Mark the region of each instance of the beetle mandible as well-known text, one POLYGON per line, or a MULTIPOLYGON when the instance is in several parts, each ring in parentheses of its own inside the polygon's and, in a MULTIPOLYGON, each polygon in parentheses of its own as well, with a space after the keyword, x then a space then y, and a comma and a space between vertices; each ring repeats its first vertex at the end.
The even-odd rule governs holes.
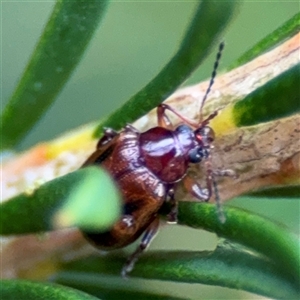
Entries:
MULTIPOLYGON (((99 249, 110 250, 124 247, 138 239, 144 233, 141 241, 138 247, 128 259, 123 268, 121 273, 124 278, 132 269, 139 256, 147 247, 157 232, 159 225, 159 211, 166 200, 172 205, 167 218, 169 223, 177 223, 177 202, 174 197, 174 188, 176 183, 182 181, 189 192, 198 199, 202 201, 207 201, 211 198, 214 184, 214 173, 209 162, 206 166, 206 188, 202 187, 193 179, 186 175, 190 164, 199 163, 204 160, 210 161, 210 152, 214 138, 214 131, 208 125, 210 120, 216 116, 217 112, 212 113, 208 118, 202 121, 202 108, 213 84, 219 62, 224 45, 222 42, 219 47, 210 82, 201 105, 199 123, 188 119, 167 104, 160 104, 157 109, 158 126, 141 133, 130 124, 118 133, 112 129, 105 129, 104 136, 99 140, 96 151, 88 158, 83 167, 100 164, 111 174, 120 189, 123 199, 123 215, 109 231, 100 233, 90 232, 83 232, 86 238, 99 249), (166 113, 167 109, 182 120, 184 124, 174 128, 166 113)), ((227 170, 218 171, 218 175, 228 175, 227 170)), ((218 198, 216 194, 217 203, 218 198)))

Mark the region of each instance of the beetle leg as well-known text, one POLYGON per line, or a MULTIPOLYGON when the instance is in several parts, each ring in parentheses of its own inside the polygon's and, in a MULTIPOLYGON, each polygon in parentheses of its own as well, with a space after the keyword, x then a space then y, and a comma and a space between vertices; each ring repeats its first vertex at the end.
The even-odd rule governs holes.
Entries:
POLYGON ((169 200, 167 201, 169 201, 171 205, 171 209, 167 216, 167 223, 172 224, 177 224, 178 205, 178 201, 175 200, 174 193, 174 189, 170 188, 168 192, 169 200))
POLYGON ((157 108, 157 112, 158 124, 161 128, 162 127, 169 129, 173 129, 174 126, 173 125, 169 118, 166 114, 165 111, 168 110, 172 112, 183 121, 192 127, 196 128, 199 127, 199 123, 195 121, 189 119, 185 117, 179 112, 178 111, 167 104, 161 103, 157 108))
POLYGON ((207 186, 206 188, 202 188, 195 180, 187 176, 184 180, 184 185, 189 192, 199 200, 202 201, 208 202, 212 195, 213 190, 215 195, 215 200, 217 208, 218 218, 221 223, 225 223, 226 219, 226 218, 223 211, 219 195, 216 181, 214 177, 214 173, 210 170, 208 170, 206 181, 207 186))
POLYGON ((202 188, 197 182, 196 180, 188 176, 186 176, 183 181, 185 187, 192 195, 198 199, 198 200, 207 202, 211 198, 212 192, 212 185, 211 178, 209 178, 208 175, 206 180, 207 182, 207 186, 206 188, 202 188))
POLYGON ((238 176, 237 174, 234 170, 230 169, 222 169, 220 170, 213 170, 213 174, 214 176, 227 177, 232 177, 236 179, 238 176))
POLYGON ((211 189, 215 190, 214 191, 215 196, 215 200, 217 208, 218 218, 221 223, 225 223, 226 219, 221 203, 219 195, 218 187, 215 178, 216 175, 221 176, 228 176, 236 174, 232 171, 226 170, 213 170, 212 167, 211 162, 211 158, 208 159, 205 164, 206 168, 207 176, 206 182, 210 184, 211 189))
POLYGON ((118 134, 117 131, 114 130, 110 128, 104 128, 104 133, 103 137, 99 140, 97 144, 96 149, 98 149, 109 142, 110 141, 118 134))
POLYGON ((141 242, 137 248, 128 258, 125 264, 122 269, 121 274, 123 278, 126 278, 127 274, 132 271, 133 268, 138 259, 141 254, 149 245, 155 236, 158 230, 159 226, 159 217, 155 217, 155 218, 149 226, 145 232, 141 241, 141 242))
POLYGON ((173 129, 173 125, 170 120, 168 116, 165 113, 165 105, 161 104, 157 107, 157 114, 158 126, 169 129, 173 129))

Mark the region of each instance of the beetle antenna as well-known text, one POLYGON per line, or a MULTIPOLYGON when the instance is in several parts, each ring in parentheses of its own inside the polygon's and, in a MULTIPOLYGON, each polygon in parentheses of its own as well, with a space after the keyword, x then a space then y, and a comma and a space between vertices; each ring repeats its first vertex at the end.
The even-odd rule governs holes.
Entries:
POLYGON ((217 52, 216 59, 214 65, 213 70, 209 84, 209 85, 203 98, 200 109, 200 124, 202 121, 203 115, 202 113, 203 107, 208 95, 209 94, 214 83, 214 79, 215 79, 217 73, 217 69, 219 65, 220 59, 222 55, 222 52, 224 48, 225 44, 226 43, 222 42, 219 45, 218 54, 217 52))
POLYGON ((225 223, 226 219, 222 206, 220 199, 217 183, 214 176, 212 176, 212 181, 215 197, 216 204, 217 208, 217 212, 219 221, 223 224, 225 223))

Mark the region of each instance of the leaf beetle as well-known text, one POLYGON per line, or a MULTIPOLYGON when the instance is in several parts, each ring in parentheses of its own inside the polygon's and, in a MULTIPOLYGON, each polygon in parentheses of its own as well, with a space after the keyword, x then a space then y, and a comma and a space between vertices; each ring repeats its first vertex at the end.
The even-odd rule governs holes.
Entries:
MULTIPOLYGON (((202 121, 202 108, 213 84, 219 62, 224 45, 221 42, 214 66, 210 82, 202 102, 200 110, 200 121, 196 122, 183 116, 173 108, 166 104, 160 104, 157 109, 158 126, 142 132, 130 125, 125 126, 121 131, 117 132, 110 128, 105 129, 104 136, 99 140, 95 152, 88 158, 83 167, 91 165, 101 165, 111 174, 120 189, 123 199, 123 214, 110 230, 105 232, 83 232, 84 236, 99 249, 110 250, 121 248, 131 244, 144 234, 138 247, 128 259, 123 268, 121 274, 124 278, 133 268, 135 263, 140 255, 148 246, 158 230, 159 226, 159 213, 162 206, 167 200, 170 204, 171 208, 167 218, 169 223, 177 223, 177 202, 174 196, 175 184, 182 180, 189 193, 201 201, 208 201, 211 197, 215 186, 214 175, 229 175, 227 170, 219 171, 215 174, 211 167, 210 161, 212 144, 214 140, 214 130, 208 126, 210 120, 216 116, 217 112, 212 113, 209 117, 202 121), (206 188, 202 187, 193 179, 187 175, 189 165, 199 163, 206 160, 206 188), (172 112, 183 121, 182 125, 174 127, 166 114, 166 110, 172 112)), ((216 194, 217 204, 219 200, 216 194)))

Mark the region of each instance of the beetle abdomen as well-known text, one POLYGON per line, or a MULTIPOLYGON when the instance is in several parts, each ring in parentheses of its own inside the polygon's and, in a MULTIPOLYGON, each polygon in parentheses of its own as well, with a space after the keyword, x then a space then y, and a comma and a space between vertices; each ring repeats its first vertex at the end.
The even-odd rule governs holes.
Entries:
POLYGON ((123 214, 118 222, 114 225, 112 229, 106 232, 99 233, 87 232, 82 232, 93 244, 99 248, 108 250, 123 247, 135 241, 145 230, 155 218, 166 197, 166 188, 159 178, 143 165, 140 158, 140 148, 138 143, 139 133, 131 130, 124 130, 109 142, 95 151, 83 166, 94 164, 101 164, 112 176, 115 180, 122 194, 124 205, 123 210, 123 214))
POLYGON ((144 167, 140 167, 125 174, 120 178, 118 178, 118 185, 121 191, 124 191, 123 196, 124 205, 123 210, 124 212, 119 221, 115 224, 111 230, 101 233, 84 233, 87 238, 96 246, 101 249, 107 250, 124 247, 137 239, 145 230, 154 219, 158 211, 162 205, 165 199, 166 191, 164 184, 159 181, 156 177, 144 167))

